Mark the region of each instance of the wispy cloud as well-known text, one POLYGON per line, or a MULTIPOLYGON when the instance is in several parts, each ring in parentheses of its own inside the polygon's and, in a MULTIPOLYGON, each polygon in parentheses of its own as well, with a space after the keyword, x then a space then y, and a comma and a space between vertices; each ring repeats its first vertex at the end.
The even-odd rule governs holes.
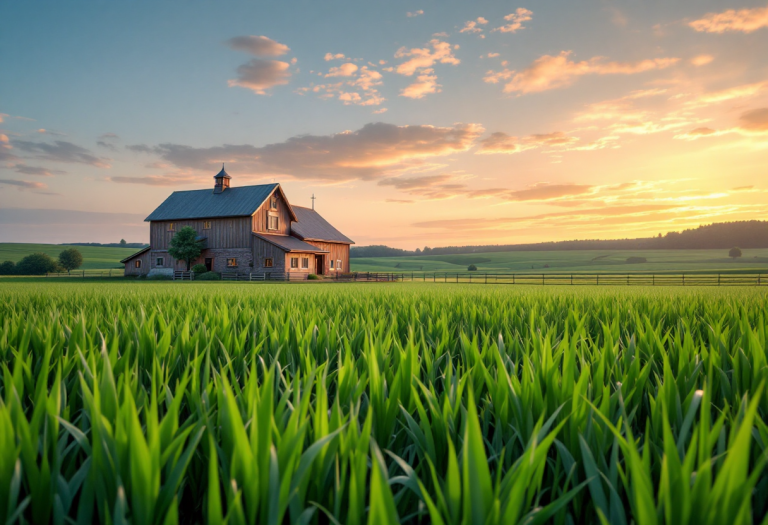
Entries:
POLYGON ((479 26, 483 25, 488 24, 488 20, 483 17, 478 17, 477 19, 465 22, 464 26, 458 33, 482 33, 483 31, 482 27, 479 26))
POLYGON ((336 67, 331 67, 328 73, 324 75, 326 78, 331 77, 346 77, 353 76, 358 69, 359 69, 357 65, 348 62, 336 67))
POLYGON ((326 53, 325 57, 324 55, 324 60, 327 61, 338 60, 342 60, 346 58, 344 54, 340 53, 334 54, 330 53, 326 53))
POLYGON ((94 155, 88 150, 82 147, 66 141, 56 141, 52 144, 48 143, 25 141, 15 141, 11 143, 19 150, 34 154, 36 158, 57 162, 74 163, 84 164, 102 168, 110 168, 109 159, 98 157, 94 155))
POLYGON ((494 32, 509 33, 513 33, 524 27, 522 23, 532 20, 533 11, 523 8, 518 8, 515 12, 505 16, 503 19, 509 23, 493 29, 494 32))
POLYGON ((10 186, 16 187, 20 191, 32 191, 39 192, 46 189, 47 185, 43 183, 39 182, 28 181, 8 179, 0 179, 0 184, 10 186))
POLYGON ((441 91, 441 87, 437 82, 437 77, 434 73, 434 69, 422 69, 420 73, 416 78, 416 81, 401 90, 400 95, 401 96, 414 99, 418 99, 422 98, 428 94, 436 93, 441 91))
POLYGON ((64 174, 67 172, 60 170, 51 170, 40 167, 30 166, 20 163, 13 166, 14 171, 21 174, 27 175, 38 176, 51 177, 55 174, 64 174))
POLYGON ((699 32, 722 33, 729 31, 735 31, 747 33, 753 32, 759 29, 768 27, 768 7, 758 7, 749 9, 730 9, 717 13, 709 13, 700 19, 695 20, 688 23, 690 27, 699 32))
POLYGON ((602 57, 594 57, 585 61, 576 62, 569 59, 572 51, 563 51, 558 56, 545 55, 536 60, 525 69, 513 75, 510 71, 501 71, 498 78, 491 72, 486 76, 485 81, 495 83, 502 79, 511 78, 504 88, 504 92, 510 93, 527 94, 565 87, 571 85, 579 76, 590 75, 635 74, 651 70, 662 69, 669 67, 678 62, 679 58, 663 58, 649 59, 633 62, 608 62, 602 57))
POLYGON ((413 48, 409 49, 404 47, 400 48, 395 54, 395 58, 407 58, 409 59, 397 66, 396 71, 400 74, 408 76, 412 75, 421 69, 431 68, 437 63, 457 65, 461 62, 454 56, 452 46, 447 42, 442 41, 438 39, 432 39, 429 43, 432 47, 420 48, 413 48))
POLYGON ((410 18, 416 17, 424 14, 424 11, 422 10, 416 10, 418 11, 408 12, 407 11, 406 16, 410 18))
POLYGON ((561 131, 541 134, 534 134, 521 138, 509 135, 503 132, 496 132, 481 141, 477 153, 482 154, 510 154, 519 153, 524 151, 541 147, 559 147, 572 145, 580 140, 577 137, 571 136, 561 131))
POLYGON ((332 182, 378 179, 392 173, 400 173, 428 166, 431 159, 469 150, 484 130, 478 124, 457 124, 451 127, 441 127, 426 125, 413 125, 399 126, 382 123, 372 123, 358 130, 329 135, 305 135, 292 137, 285 141, 260 147, 249 145, 228 145, 205 148, 199 148, 175 144, 162 144, 152 147, 140 145, 134 149, 147 149, 167 162, 181 169, 213 171, 222 162, 226 162, 229 170, 235 177, 237 173, 253 176, 283 175, 298 179, 332 182))
POLYGON ((332 67, 324 77, 342 77, 347 79, 335 83, 317 84, 313 83, 309 86, 299 88, 295 91, 300 94, 317 93, 320 98, 327 99, 334 98, 348 105, 375 106, 382 104, 386 100, 377 89, 382 83, 382 75, 377 71, 366 66, 359 67, 351 63, 347 63, 337 67, 332 67))

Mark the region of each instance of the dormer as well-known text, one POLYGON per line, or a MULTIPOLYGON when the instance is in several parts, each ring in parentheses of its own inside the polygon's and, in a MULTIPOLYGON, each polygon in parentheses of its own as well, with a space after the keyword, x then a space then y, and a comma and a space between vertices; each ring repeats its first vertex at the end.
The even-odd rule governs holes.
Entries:
POLYGON ((218 194, 221 193, 230 187, 231 176, 227 174, 224 168, 224 164, 222 164, 222 169, 218 174, 214 176, 215 183, 214 188, 214 194, 218 194))

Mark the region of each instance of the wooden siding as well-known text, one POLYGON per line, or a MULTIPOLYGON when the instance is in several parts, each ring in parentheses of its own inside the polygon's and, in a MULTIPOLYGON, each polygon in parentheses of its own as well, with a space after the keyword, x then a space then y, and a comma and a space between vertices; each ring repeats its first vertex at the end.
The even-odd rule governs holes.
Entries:
POLYGON ((196 230, 200 236, 207 237, 206 246, 210 248, 251 248, 251 217, 235 217, 234 218, 200 219, 174 221, 152 221, 150 227, 150 243, 153 250, 167 250, 171 239, 174 232, 168 232, 168 223, 173 222, 175 227, 175 232, 186 226, 190 226, 196 230), (211 229, 203 229, 204 222, 211 222, 211 229))
POLYGON ((316 273, 315 268, 315 253, 288 252, 290 253, 285 253, 285 267, 287 272, 298 273, 316 273), (290 268, 290 259, 295 257, 299 259, 298 268, 290 268), (301 258, 309 258, 309 268, 301 268, 301 258))
POLYGON ((278 247, 256 236, 253 236, 253 272, 257 273, 270 272, 285 272, 286 268, 285 264, 286 260, 284 256, 286 252, 278 247), (273 258, 273 267, 268 268, 263 265, 266 258, 273 258))
POLYGON ((342 272, 350 272, 349 259, 349 245, 347 244, 323 242, 319 241, 305 241, 305 242, 321 249, 330 252, 324 255, 325 264, 324 265, 325 275, 337 272, 336 263, 334 261, 334 269, 330 270, 330 259, 335 261, 342 260, 342 272))
POLYGON ((150 251, 146 251, 138 256, 130 259, 125 263, 125 275, 144 275, 150 272, 150 251), (141 260, 141 268, 135 268, 135 260, 141 260))
POLYGON ((290 210, 281 193, 276 189, 255 212, 252 217, 252 231, 262 233, 277 234, 290 235, 290 226, 292 218, 290 210), (271 213, 275 213, 279 219, 278 230, 268 230, 268 218, 271 213), (270 205, 271 199, 276 196, 277 200, 277 210, 271 210, 270 205))

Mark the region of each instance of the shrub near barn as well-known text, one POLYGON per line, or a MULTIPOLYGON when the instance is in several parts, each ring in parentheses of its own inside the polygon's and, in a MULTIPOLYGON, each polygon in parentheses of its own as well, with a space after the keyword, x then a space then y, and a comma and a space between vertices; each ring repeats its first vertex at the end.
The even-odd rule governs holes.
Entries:
POLYGON ((43 275, 58 271, 60 268, 57 262, 48 255, 44 253, 34 253, 25 257, 16 264, 16 274, 21 275, 43 275))

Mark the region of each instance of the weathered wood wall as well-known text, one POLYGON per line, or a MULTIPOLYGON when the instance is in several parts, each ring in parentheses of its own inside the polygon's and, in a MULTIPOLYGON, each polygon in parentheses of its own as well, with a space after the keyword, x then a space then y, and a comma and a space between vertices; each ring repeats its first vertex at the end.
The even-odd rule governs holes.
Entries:
POLYGON ((290 233, 291 213, 287 204, 282 196, 281 192, 276 190, 273 194, 277 199, 277 210, 271 210, 270 205, 272 195, 262 204, 252 217, 252 231, 263 233, 278 234, 288 235, 290 233), (278 216, 279 222, 277 230, 268 230, 268 217, 271 213, 278 216))
POLYGON ((153 250, 167 250, 173 234, 186 226, 190 226, 196 230, 200 236, 207 237, 206 246, 212 248, 251 248, 251 217, 233 217, 235 218, 203 219, 168 221, 153 221, 150 226, 150 243, 153 250), (168 225, 172 222, 175 228, 174 232, 168 231, 168 225), (207 221, 211 222, 211 229, 204 229, 204 225, 207 221))
POLYGON ((147 274, 150 270, 150 251, 147 251, 137 257, 133 258, 129 260, 125 263, 125 268, 124 275, 142 275, 147 274), (135 268, 135 260, 141 260, 141 268, 135 268))

